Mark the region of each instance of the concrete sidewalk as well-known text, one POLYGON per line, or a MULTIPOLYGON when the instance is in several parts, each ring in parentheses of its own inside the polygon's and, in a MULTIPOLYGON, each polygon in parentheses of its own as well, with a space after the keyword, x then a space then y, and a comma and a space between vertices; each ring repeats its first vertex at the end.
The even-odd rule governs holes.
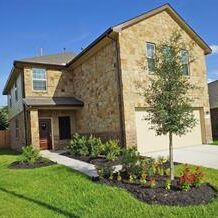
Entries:
POLYGON ((58 152, 52 151, 52 152, 48 150, 42 150, 44 151, 40 151, 41 156, 46 158, 54 162, 58 162, 57 163, 73 169, 83 173, 92 178, 94 178, 98 177, 98 175, 95 166, 92 164, 87 163, 82 161, 77 160, 64 156, 60 154, 61 152, 56 151, 58 152))
MULTIPOLYGON (((174 161, 177 162, 182 163, 186 163, 201 166, 211 168, 218 169, 218 146, 212 145, 198 145, 194 146, 191 146, 183 148, 175 148, 174 151, 174 161)), ((165 156, 165 157, 169 155, 169 150, 165 150, 163 151, 154 152, 146 153, 143 155, 148 156, 155 158, 159 156, 165 156)))

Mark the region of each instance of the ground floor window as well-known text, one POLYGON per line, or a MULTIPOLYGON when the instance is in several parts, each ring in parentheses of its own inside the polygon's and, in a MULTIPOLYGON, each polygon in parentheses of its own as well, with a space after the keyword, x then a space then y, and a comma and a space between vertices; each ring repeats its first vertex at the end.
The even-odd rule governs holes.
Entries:
POLYGON ((69 139, 71 138, 71 133, 70 118, 69 116, 65 116, 63 117, 59 117, 59 136, 60 140, 69 139))

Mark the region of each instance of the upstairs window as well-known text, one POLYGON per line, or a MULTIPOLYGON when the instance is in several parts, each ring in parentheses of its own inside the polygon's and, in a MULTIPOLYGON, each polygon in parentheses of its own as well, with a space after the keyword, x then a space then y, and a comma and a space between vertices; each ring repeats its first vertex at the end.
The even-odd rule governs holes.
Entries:
POLYGON ((44 69, 34 68, 32 69, 33 85, 33 90, 36 91, 46 91, 47 89, 47 81, 46 70, 44 69))
POLYGON ((181 50, 181 62, 183 75, 189 75, 189 54, 187 50, 181 50))
POLYGON ((155 64, 155 44, 151 43, 146 43, 146 47, 147 53, 146 51, 147 57, 148 69, 150 73, 154 72, 155 64))
POLYGON ((15 96, 15 100, 18 101, 18 92, 17 85, 17 81, 15 81, 14 90, 15 96))

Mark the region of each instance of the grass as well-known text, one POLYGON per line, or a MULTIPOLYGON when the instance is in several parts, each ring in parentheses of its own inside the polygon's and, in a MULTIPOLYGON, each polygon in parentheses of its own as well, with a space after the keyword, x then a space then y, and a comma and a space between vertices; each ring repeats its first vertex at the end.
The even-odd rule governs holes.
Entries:
MULTIPOLYGON (((185 208, 154 205, 149 205, 139 201, 130 194, 124 190, 104 185, 96 184, 89 180, 86 176, 59 165, 55 165, 43 168, 27 170, 14 170, 6 168, 9 164, 17 159, 17 155, 10 151, 0 151, 0 212, 1 218, 8 217, 14 217, 18 218, 25 217, 31 218, 32 217, 40 218, 55 217, 87 217, 102 218, 106 217, 110 218, 147 217, 153 217, 157 218, 162 217, 172 218, 176 217, 185 218, 191 218, 204 217, 213 218, 218 217, 218 198, 207 205, 185 207, 185 208)), ((207 175, 207 181, 218 187, 218 171, 204 168, 204 171, 207 175)), ((176 172, 180 173, 182 166, 176 166, 176 172)))
POLYGON ((213 141, 212 145, 218 145, 218 138, 214 138, 213 141))

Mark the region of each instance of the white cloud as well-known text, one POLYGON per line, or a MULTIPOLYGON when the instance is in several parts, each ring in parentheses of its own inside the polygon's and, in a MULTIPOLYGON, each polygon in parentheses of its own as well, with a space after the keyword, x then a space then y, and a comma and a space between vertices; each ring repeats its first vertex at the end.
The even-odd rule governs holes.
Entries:
POLYGON ((212 54, 218 54, 218 45, 211 45, 210 47, 212 50, 212 54))
POLYGON ((215 81, 215 79, 208 78, 207 83, 209 83, 215 81))

